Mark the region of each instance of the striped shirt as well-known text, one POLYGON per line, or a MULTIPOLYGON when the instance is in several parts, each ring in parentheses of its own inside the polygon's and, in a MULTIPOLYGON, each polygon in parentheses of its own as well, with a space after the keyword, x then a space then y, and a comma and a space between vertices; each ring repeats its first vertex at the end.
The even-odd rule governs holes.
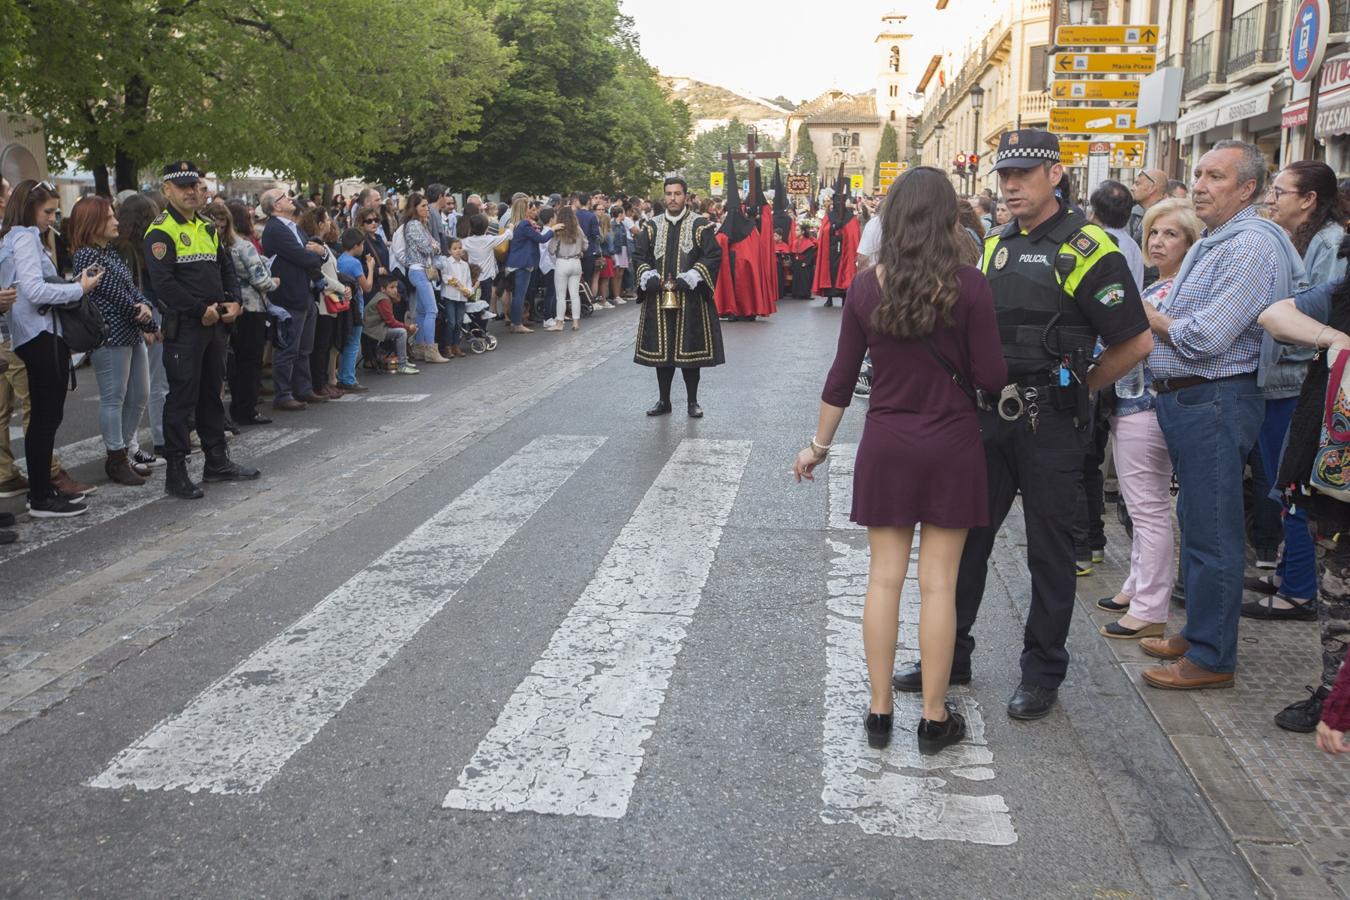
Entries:
MULTIPOLYGON (((1163 311, 1173 319, 1169 332, 1170 344, 1158 340, 1147 362, 1155 379, 1194 376, 1215 379, 1257 372, 1263 331, 1257 322, 1259 314, 1282 297, 1277 295, 1277 255, 1281 252, 1267 235, 1247 231, 1218 244, 1199 260, 1168 299, 1163 311)), ((1256 217, 1255 209, 1248 207, 1214 230, 1205 232, 1204 237, 1216 236, 1243 219, 1256 217)))

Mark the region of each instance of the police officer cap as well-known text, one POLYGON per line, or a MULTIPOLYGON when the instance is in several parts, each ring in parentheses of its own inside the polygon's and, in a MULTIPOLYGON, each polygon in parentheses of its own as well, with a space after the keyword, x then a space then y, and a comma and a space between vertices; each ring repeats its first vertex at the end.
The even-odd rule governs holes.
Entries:
POLYGON ((168 164, 163 170, 163 180, 185 187, 195 185, 202 176, 200 169, 193 161, 181 160, 168 164))
POLYGON ((1061 161, 1059 141, 1055 135, 1038 129, 1021 129, 1003 133, 1001 137, 992 170, 1015 168, 1027 169, 1046 162, 1057 163, 1061 161))

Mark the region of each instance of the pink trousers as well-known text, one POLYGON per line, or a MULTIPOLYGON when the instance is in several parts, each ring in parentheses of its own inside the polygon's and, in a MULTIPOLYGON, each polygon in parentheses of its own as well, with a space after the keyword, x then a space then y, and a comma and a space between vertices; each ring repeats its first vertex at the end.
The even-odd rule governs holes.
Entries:
POLYGON ((1130 598, 1130 615, 1146 623, 1167 623, 1168 606, 1175 576, 1172 510, 1170 491, 1172 467, 1166 443, 1154 411, 1148 411, 1112 418, 1113 454, 1119 489, 1127 507, 1134 528, 1129 576, 1120 592, 1130 598))

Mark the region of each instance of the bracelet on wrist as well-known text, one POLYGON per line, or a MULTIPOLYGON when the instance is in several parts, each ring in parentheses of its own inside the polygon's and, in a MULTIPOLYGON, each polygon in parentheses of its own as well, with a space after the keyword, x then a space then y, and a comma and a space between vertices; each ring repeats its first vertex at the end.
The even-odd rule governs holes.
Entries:
POLYGON ((828 454, 833 444, 823 445, 817 442, 813 437, 810 442, 810 445, 819 455, 824 456, 828 454))

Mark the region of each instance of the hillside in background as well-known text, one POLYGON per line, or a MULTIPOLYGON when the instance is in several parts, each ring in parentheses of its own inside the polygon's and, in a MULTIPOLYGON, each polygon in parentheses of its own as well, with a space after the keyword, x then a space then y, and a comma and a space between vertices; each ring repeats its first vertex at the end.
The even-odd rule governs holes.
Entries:
POLYGON ((786 119, 791 110, 764 99, 741 94, 726 88, 685 77, 659 76, 660 81, 674 99, 681 100, 689 107, 693 120, 707 119, 726 120, 734 118, 749 122, 770 119, 786 119))

